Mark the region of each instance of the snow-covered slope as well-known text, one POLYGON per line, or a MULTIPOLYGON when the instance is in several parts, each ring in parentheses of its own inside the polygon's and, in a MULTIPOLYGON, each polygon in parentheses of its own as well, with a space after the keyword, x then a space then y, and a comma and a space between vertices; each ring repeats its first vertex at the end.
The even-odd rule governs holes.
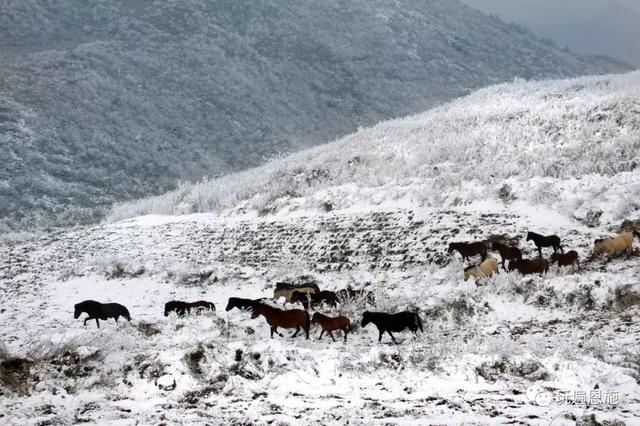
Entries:
POLYGON ((67 0, 10 0, 0 2, 0 155, 0 219, 15 227, 89 221, 99 214, 94 207, 163 192, 176 186, 177 180, 192 180, 255 166, 276 153, 293 151, 349 133, 361 126, 423 110, 477 88, 519 77, 537 79, 614 72, 625 67, 603 59, 574 55, 542 41, 520 27, 507 24, 450 0, 399 2, 386 0, 264 1, 215 0, 153 1, 142 0, 82 1, 70 6, 67 0))
POLYGON ((46 423, 239 424, 502 424, 520 421, 529 424, 636 424, 640 405, 640 288, 638 255, 605 261, 591 256, 593 240, 618 230, 622 219, 637 219, 638 172, 634 162, 640 124, 637 74, 495 87, 421 115, 381 124, 321 148, 314 148, 260 168, 117 209, 111 218, 150 208, 173 213, 214 206, 215 212, 168 216, 150 215, 46 234, 5 236, 0 247, 0 421, 4 424, 46 423), (270 337, 264 319, 224 309, 228 297, 271 297, 275 281, 315 279, 322 289, 367 288, 376 295, 376 307, 358 301, 319 311, 350 316, 354 326, 347 342, 316 339, 320 331, 314 326, 310 338, 270 337), (527 230, 559 234, 566 250, 578 250, 582 270, 552 268, 543 278, 503 272, 477 286, 462 279, 465 263, 445 253, 448 241, 508 238, 530 258, 537 252, 524 238, 527 230), (393 312, 408 309, 419 313, 425 326, 424 334, 396 333, 399 344, 378 343, 376 328, 359 324, 366 309, 393 312), (132 323, 102 322, 100 329, 73 319, 73 304, 86 299, 123 303, 132 311, 132 323), (218 311, 182 318, 163 316, 163 303, 173 299, 214 301, 218 311))
POLYGON ((263 215, 296 211, 315 213, 328 209, 365 208, 384 204, 424 207, 451 207, 488 199, 526 202, 550 206, 568 216, 585 217, 589 211, 603 211, 602 223, 618 220, 637 211, 640 182, 637 168, 640 162, 640 71, 628 74, 534 83, 520 82, 495 86, 418 115, 381 123, 334 142, 273 161, 262 167, 193 185, 189 184, 165 195, 116 206, 109 217, 114 220, 146 214, 179 214, 210 211, 222 216, 251 212, 263 215))

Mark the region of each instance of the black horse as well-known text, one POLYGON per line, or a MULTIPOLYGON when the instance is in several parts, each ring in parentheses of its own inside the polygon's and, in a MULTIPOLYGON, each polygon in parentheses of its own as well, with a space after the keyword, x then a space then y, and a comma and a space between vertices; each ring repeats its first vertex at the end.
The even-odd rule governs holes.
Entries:
POLYGON ((554 253, 556 253, 559 249, 561 253, 564 253, 561 243, 560 238, 556 235, 543 236, 534 232, 528 232, 526 240, 527 241, 533 240, 534 243, 538 249, 539 253, 539 257, 542 257, 542 248, 547 247, 553 247, 554 253))
POLYGON ((255 303, 258 303, 264 300, 264 298, 256 299, 251 299, 235 297, 231 297, 228 299, 228 303, 225 310, 228 311, 233 310, 231 309, 236 308, 242 311, 247 311, 252 309, 255 303))
POLYGON ((186 314, 190 313, 191 309, 195 309, 197 313, 202 310, 207 309, 215 311, 215 305, 209 301, 202 301, 190 302, 192 303, 181 301, 170 301, 165 304, 164 313, 164 317, 168 316, 170 312, 175 311, 180 318, 186 314))
POLYGON ((402 331, 406 328, 408 328, 415 334, 419 328, 423 333, 422 322, 418 314, 413 312, 405 311, 394 314, 383 313, 379 312, 371 312, 368 311, 364 312, 361 325, 364 327, 370 323, 374 323, 379 331, 379 343, 381 340, 384 332, 387 332, 394 342, 397 342, 391 332, 398 332, 402 331))
POLYGON ((114 318, 117 324, 119 316, 122 316, 130 322, 131 318, 129 312, 125 306, 117 303, 108 303, 104 304, 93 300, 87 300, 74 305, 74 318, 77 319, 83 312, 88 314, 88 317, 84 319, 84 324, 85 326, 88 320, 95 319, 98 329, 99 327, 99 319, 105 321, 109 318, 114 318))
POLYGON ((293 303, 298 302, 302 303, 304 308, 308 310, 310 306, 313 308, 324 303, 325 304, 332 307, 336 307, 337 305, 338 299, 335 292, 327 290, 325 290, 315 293, 306 293, 295 291, 292 294, 290 302, 293 303))

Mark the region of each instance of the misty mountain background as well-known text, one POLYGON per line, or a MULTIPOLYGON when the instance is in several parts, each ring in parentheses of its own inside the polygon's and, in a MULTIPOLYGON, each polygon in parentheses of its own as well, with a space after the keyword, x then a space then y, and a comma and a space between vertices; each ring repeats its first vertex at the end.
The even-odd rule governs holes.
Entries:
POLYGON ((181 182, 256 166, 269 157, 325 142, 381 120, 421 111, 480 87, 516 78, 537 79, 622 71, 629 68, 611 59, 573 54, 533 35, 521 26, 508 24, 451 0, 412 1, 360 0, 291 1, 285 0, 249 1, 226 0, 136 1, 127 0, 70 2, 62 0, 5 0, 0 8, 0 230, 89 222, 99 219, 111 202, 162 193, 181 182))
POLYGON ((640 0, 462 0, 465 4, 490 14, 494 14, 506 21, 521 24, 539 36, 551 39, 560 47, 566 47, 578 53, 610 56, 640 68, 640 0))

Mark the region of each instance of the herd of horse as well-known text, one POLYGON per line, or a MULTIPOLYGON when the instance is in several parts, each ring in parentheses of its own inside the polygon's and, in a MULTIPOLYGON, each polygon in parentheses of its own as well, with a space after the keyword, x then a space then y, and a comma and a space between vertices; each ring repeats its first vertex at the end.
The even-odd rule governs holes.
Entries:
MULTIPOLYGON (((342 331, 346 343, 348 333, 353 329, 350 318, 341 315, 333 317, 317 312, 312 315, 308 311, 325 306, 333 307, 355 301, 361 301, 369 306, 376 306, 373 292, 363 289, 357 290, 350 287, 336 291, 321 290, 316 283, 297 284, 277 282, 273 297, 277 301, 284 297, 284 304, 301 303, 304 309, 281 309, 269 304, 267 298, 251 299, 236 297, 229 297, 226 312, 236 308, 242 311, 250 311, 252 319, 263 316, 270 328, 271 339, 275 334, 282 335, 277 329, 294 329, 293 338, 303 329, 307 340, 312 323, 321 327, 320 340, 325 332, 336 342, 332 331, 342 331)), ((560 238, 556 235, 545 236, 529 231, 525 241, 533 241, 538 251, 538 258, 526 259, 518 247, 495 242, 489 245, 486 241, 450 243, 447 252, 450 254, 457 250, 465 261, 479 255, 482 263, 472 265, 464 269, 464 280, 474 277, 478 286, 482 278, 489 278, 499 271, 497 259, 488 255, 489 250, 498 252, 502 260, 501 264, 504 271, 517 271, 522 274, 547 273, 550 264, 557 263, 559 267, 570 266, 580 268, 578 253, 573 249, 565 253, 560 238), (553 253, 548 260, 543 257, 542 248, 553 247, 553 253)), ((372 322, 378 329, 380 343, 384 333, 388 333, 392 340, 396 341, 392 333, 408 329, 416 334, 418 330, 423 331, 422 321, 417 313, 408 311, 393 313, 364 311, 360 326, 365 327, 372 322)), ((102 303, 89 299, 75 305, 74 318, 78 319, 83 312, 89 314, 84 320, 84 325, 94 318, 99 328, 99 320, 115 319, 116 323, 121 316, 131 322, 131 317, 126 307, 116 303, 102 303)), ((640 232, 623 232, 615 237, 594 240, 594 256, 606 254, 608 258, 621 254, 632 255, 634 237, 640 237, 640 232)), ((164 317, 174 312, 181 317, 192 312, 198 313, 204 310, 215 310, 215 304, 207 301, 186 302, 182 301, 170 301, 165 304, 164 317)))
MULTIPOLYGON (((470 265, 464 269, 464 280, 474 277, 478 286, 483 278, 489 278, 499 271, 497 259, 488 255, 489 250, 499 253, 503 270, 511 272, 516 271, 524 275, 531 274, 544 274, 548 272, 550 265, 557 263, 559 268, 567 266, 576 267, 580 270, 580 264, 578 252, 574 250, 564 252, 560 237, 556 235, 543 235, 533 232, 527 232, 526 242, 532 241, 538 252, 538 257, 525 259, 519 247, 508 245, 495 241, 490 245, 485 241, 449 243, 448 254, 457 250, 465 261, 479 255, 482 263, 470 265), (542 248, 553 248, 553 253, 547 260, 543 256, 542 248)), ((598 239, 594 241, 593 257, 604 254, 608 259, 626 253, 629 257, 633 252, 633 245, 634 237, 640 237, 640 233, 634 230, 630 232, 624 232, 613 237, 604 239, 598 239)))

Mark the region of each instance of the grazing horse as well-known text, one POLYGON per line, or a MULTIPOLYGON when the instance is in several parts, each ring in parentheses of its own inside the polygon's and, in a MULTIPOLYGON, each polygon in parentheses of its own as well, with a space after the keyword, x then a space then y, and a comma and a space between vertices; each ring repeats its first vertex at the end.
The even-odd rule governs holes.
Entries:
POLYGON ((633 232, 629 232, 623 233, 611 238, 605 239, 596 239, 594 243, 594 254, 597 255, 604 253, 610 258, 620 253, 626 252, 628 257, 633 254, 633 245, 634 235, 638 236, 635 231, 633 232))
POLYGON ((474 242, 470 243, 462 242, 453 242, 448 245, 447 253, 451 254, 454 250, 459 252, 462 256, 465 261, 472 257, 476 255, 480 255, 482 260, 486 259, 487 253, 487 245, 483 242, 474 242))
POLYGON ((277 327, 288 328, 296 328, 296 330, 292 337, 296 336, 301 328, 306 332, 306 339, 309 339, 310 319, 309 313, 307 311, 298 309, 286 310, 281 310, 262 303, 256 303, 252 308, 252 313, 251 318, 254 319, 261 315, 264 316, 271 329, 271 339, 273 336, 274 332, 281 336, 283 335, 277 332, 277 327))
POLYGON ((498 264, 496 259, 492 257, 489 257, 480 264, 478 265, 473 265, 468 267, 464 269, 464 281, 467 281, 468 278, 472 276, 476 279, 476 285, 479 285, 479 280, 482 278, 489 278, 498 271, 498 264))
POLYGON ((122 316, 130 322, 131 318, 129 312, 125 306, 117 303, 108 303, 104 304, 93 300, 87 300, 74 305, 74 318, 77 319, 84 312, 88 314, 88 317, 83 320, 85 327, 88 320, 95 319, 98 329, 99 327, 99 319, 105 321, 109 318, 114 318, 117 324, 119 316, 122 316))
POLYGON ((311 307, 314 307, 323 303, 327 304, 327 305, 332 307, 336 307, 338 300, 335 292, 331 291, 325 290, 315 293, 303 293, 296 290, 292 293, 290 302, 293 303, 298 302, 302 303, 305 309, 307 310, 311 307))
POLYGON ((556 235, 543 236, 534 232, 528 232, 526 239, 526 241, 533 241, 537 248, 539 252, 539 257, 542 257, 542 248, 547 247, 553 247, 553 248, 555 254, 559 249, 561 253, 564 253, 560 238, 556 235))
POLYGON ((347 336, 350 326, 350 319, 344 316, 330 317, 317 312, 313 316, 311 320, 311 324, 319 324, 322 329, 318 339, 319 341, 326 330, 335 343, 335 339, 331 331, 338 330, 342 330, 344 335, 344 341, 347 342, 347 336))
POLYGON ((294 291, 298 291, 304 293, 315 293, 320 291, 319 287, 315 283, 309 284, 293 284, 281 282, 276 282, 276 288, 274 291, 274 297, 277 301, 280 297, 285 297, 285 303, 291 302, 291 297, 294 291))
POLYGON ((518 247, 508 246, 497 241, 492 243, 491 249, 494 251, 498 251, 502 259, 501 264, 504 270, 506 271, 505 261, 509 259, 509 261, 522 259, 522 252, 518 247))
POLYGON ((228 300, 228 303, 225 309, 227 311, 231 311, 234 307, 242 311, 246 311, 251 310, 254 304, 260 302, 264 300, 264 298, 256 299, 250 299, 234 297, 230 297, 228 300))
POLYGON ((215 311, 215 305, 210 302, 201 300, 201 301, 192 302, 176 301, 170 301, 165 304, 164 312, 164 316, 167 317, 171 311, 175 311, 177 315, 181 317, 185 315, 190 313, 191 309, 195 309, 197 313, 205 309, 215 311))
POLYGON ((405 311, 394 314, 391 314, 379 312, 371 312, 367 311, 363 313, 362 326, 363 327, 370 323, 374 323, 378 329, 379 333, 379 343, 381 340, 384 332, 387 332, 394 342, 397 342, 391 332, 398 332, 402 331, 406 328, 409 328, 415 335, 418 329, 423 332, 422 322, 418 314, 413 312, 405 311))
POLYGON ((362 289, 357 290, 347 287, 347 288, 336 291, 336 295, 340 303, 344 303, 355 300, 364 300, 367 304, 375 305, 375 297, 374 292, 362 289))
POLYGON ((549 267, 549 263, 546 259, 542 258, 535 258, 533 259, 523 259, 511 261, 509 264, 509 271, 516 270, 523 275, 533 274, 538 273, 541 275, 548 272, 549 267))
POLYGON ((579 258, 578 254, 575 250, 571 250, 564 254, 558 253, 552 253, 550 260, 550 264, 557 262, 559 267, 567 266, 571 265, 574 270, 576 264, 579 270, 580 270, 579 258))

